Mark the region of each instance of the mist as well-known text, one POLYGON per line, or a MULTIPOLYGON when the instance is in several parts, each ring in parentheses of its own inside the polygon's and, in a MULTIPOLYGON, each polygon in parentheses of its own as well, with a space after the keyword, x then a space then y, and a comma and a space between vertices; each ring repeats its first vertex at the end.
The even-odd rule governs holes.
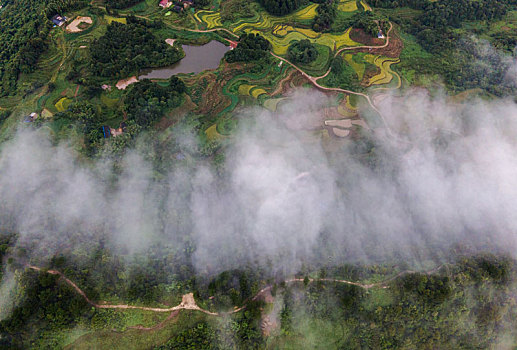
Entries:
MULTIPOLYGON (((425 91, 414 90, 402 95, 384 95, 376 100, 386 122, 395 138, 377 130, 370 137, 370 146, 360 148, 351 140, 329 140, 301 127, 289 127, 298 116, 310 124, 321 122, 320 110, 309 106, 327 106, 331 101, 321 94, 303 90, 292 96, 275 114, 258 109, 241 112, 238 130, 226 149, 222 176, 209 160, 180 161, 165 173, 157 171, 141 151, 129 150, 121 161, 84 159, 67 143, 53 144, 51 136, 44 130, 21 130, 2 146, 0 157, 0 223, 3 231, 18 233, 16 246, 26 248, 31 262, 45 264, 54 254, 85 255, 102 242, 126 260, 155 246, 177 251, 191 245, 195 248, 190 258, 197 272, 211 274, 252 264, 263 265, 273 272, 294 273, 304 264, 320 264, 350 262, 380 263, 400 260, 416 268, 445 261, 458 244, 474 251, 500 251, 515 256, 517 244, 517 105, 509 100, 484 101, 477 99, 461 104, 452 102, 443 94, 431 95, 425 91), (327 151, 328 142, 334 142, 339 146, 327 151)), ((190 136, 186 135, 178 144, 191 144, 190 136)))

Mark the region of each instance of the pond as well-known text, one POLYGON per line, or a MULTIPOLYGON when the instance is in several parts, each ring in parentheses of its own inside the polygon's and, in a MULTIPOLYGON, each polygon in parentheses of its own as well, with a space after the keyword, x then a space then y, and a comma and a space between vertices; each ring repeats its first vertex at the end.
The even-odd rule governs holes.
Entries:
POLYGON ((181 73, 199 73, 205 70, 212 69, 216 69, 219 65, 221 59, 230 48, 217 41, 214 40, 202 46, 184 45, 182 47, 185 53, 185 57, 183 59, 171 66, 146 70, 137 78, 142 79, 167 79, 174 75, 181 73))

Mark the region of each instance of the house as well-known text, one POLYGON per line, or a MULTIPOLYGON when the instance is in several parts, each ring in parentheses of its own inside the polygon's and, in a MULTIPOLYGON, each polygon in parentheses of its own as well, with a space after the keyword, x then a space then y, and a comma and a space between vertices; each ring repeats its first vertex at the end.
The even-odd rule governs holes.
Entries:
POLYGON ((188 9, 188 8, 193 6, 194 4, 195 3, 191 0, 180 0, 179 3, 184 6, 183 7, 184 9, 188 9))
POLYGON ((384 39, 385 38, 383 34, 382 30, 379 30, 378 34, 378 38, 380 39, 384 39))
POLYGON ((37 113, 34 112, 32 113, 28 116, 25 117, 24 120, 25 123, 29 123, 34 121, 34 120, 38 118, 38 117, 37 113))
POLYGON ((174 11, 178 13, 181 13, 182 12, 184 8, 182 6, 178 5, 174 5, 172 9, 174 11))
POLYGON ((60 26, 61 26, 66 22, 67 18, 63 16, 59 15, 54 15, 51 19, 51 20, 55 25, 60 26))
POLYGON ((159 6, 163 8, 167 8, 171 6, 173 3, 168 0, 162 0, 159 2, 159 6))

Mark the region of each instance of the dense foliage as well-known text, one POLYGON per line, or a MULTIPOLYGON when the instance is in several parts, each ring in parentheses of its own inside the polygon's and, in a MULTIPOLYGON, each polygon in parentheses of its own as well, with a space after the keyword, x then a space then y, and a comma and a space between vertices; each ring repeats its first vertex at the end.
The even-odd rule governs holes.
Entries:
POLYGON ((259 60, 267 60, 269 57, 269 50, 271 49, 271 45, 268 40, 264 38, 258 34, 244 34, 239 38, 239 42, 236 48, 230 51, 226 52, 225 57, 226 61, 230 63, 242 61, 247 62, 259 60))
POLYGON ((328 30, 333 24, 336 17, 337 11, 337 1, 329 0, 323 2, 318 6, 317 10, 317 14, 313 21, 313 25, 312 26, 315 31, 322 32, 328 30))
POLYGON ((36 68, 36 64, 40 56, 48 47, 48 37, 52 24, 48 18, 57 13, 85 6, 85 1, 60 0, 32 1, 28 0, 18 0, 5 4, 0 14, 0 96, 16 94, 17 82, 19 74, 33 72, 36 68))
MULTIPOLYGON (((438 74, 444 77, 447 84, 451 89, 459 91, 472 88, 480 88, 499 96, 516 94, 516 84, 507 78, 512 65, 511 59, 496 51, 484 43, 461 34, 461 26, 468 21, 482 21, 491 22, 499 19, 517 5, 517 0, 446 0, 433 2, 419 0, 393 1, 375 0, 370 3, 378 7, 392 8, 407 6, 420 11, 415 17, 391 16, 390 20, 396 22, 405 30, 414 35, 420 45, 435 56, 427 61, 414 56, 401 56, 401 68, 412 67, 418 68, 420 74, 438 74)), ((510 32, 502 35, 493 35, 496 47, 500 47, 508 51, 514 51, 512 46, 517 40, 510 32)), ((482 30, 477 34, 483 34, 482 30)))
POLYGON ((117 9, 123 9, 137 4, 143 0, 106 0, 105 2, 106 6, 109 6, 110 8, 117 9))
POLYGON ((387 19, 381 16, 377 15, 370 11, 365 11, 363 12, 359 12, 355 14, 346 22, 345 27, 351 27, 361 29, 370 35, 376 37, 380 29, 385 35, 388 28, 388 24, 387 19))
MULTIPOLYGON (((459 257, 455 263, 446 265, 429 273, 414 273, 402 274, 387 283, 388 288, 375 287, 367 290, 354 285, 320 281, 316 279, 337 277, 357 281, 388 273, 384 278, 396 273, 380 266, 341 265, 321 268, 314 282, 300 276, 304 283, 273 283, 270 291, 276 306, 257 300, 249 301, 265 283, 260 269, 230 270, 208 279, 196 275, 186 266, 177 266, 169 261, 174 254, 164 259, 150 254, 147 260, 142 258, 131 270, 112 257, 108 251, 97 250, 88 263, 82 258, 76 262, 59 257, 52 258, 50 266, 63 272, 87 292, 92 300, 98 300, 97 289, 136 302, 150 304, 170 293, 166 286, 178 286, 190 279, 187 289, 197 295, 198 302, 212 304, 208 296, 222 300, 227 297, 229 305, 248 304, 245 310, 226 318, 205 317, 201 314, 188 315, 166 324, 174 325, 175 332, 164 331, 168 335, 156 344, 160 330, 139 333, 137 337, 147 337, 156 349, 216 349, 220 348, 263 349, 267 344, 272 348, 282 348, 286 344, 298 349, 329 348, 376 348, 399 349, 442 348, 466 349, 495 347, 506 336, 510 343, 515 335, 517 310, 513 301, 512 285, 516 278, 515 261, 507 258, 490 255, 459 257), (278 321, 274 332, 268 338, 262 334, 260 323, 266 313, 278 321), (178 274, 172 277, 165 272, 172 267, 178 274)), ((1 345, 10 348, 26 348, 31 344, 42 344, 55 348, 60 346, 56 339, 47 335, 73 328, 79 324, 92 332, 101 331, 99 340, 120 334, 111 330, 124 328, 123 314, 130 312, 93 309, 71 288, 55 275, 27 271, 21 278, 23 302, 16 307, 10 317, 0 322, 1 345), (36 343, 45 339, 45 343, 36 343)), ((228 305, 217 304, 213 310, 228 310, 228 305)), ((215 305, 201 305, 210 308, 215 305)))
POLYGON ((90 46, 90 52, 92 61, 91 66, 91 70, 97 75, 107 77, 126 77, 137 72, 140 68, 167 66, 179 61, 182 57, 182 53, 177 48, 173 47, 158 39, 149 29, 149 25, 129 16, 127 25, 122 24, 115 22, 109 25, 106 33, 98 39, 94 40, 90 46))
POLYGON ((183 100, 182 96, 186 89, 183 81, 173 75, 169 80, 169 86, 164 86, 154 83, 147 79, 131 85, 125 98, 125 109, 127 113, 127 118, 136 122, 136 124, 142 127, 149 127, 162 116, 165 109, 179 106, 183 100))
POLYGON ((21 282, 24 287, 25 299, 14 309, 9 318, 0 321, 0 346, 9 344, 7 348, 27 348, 26 344, 30 344, 30 340, 35 340, 39 337, 39 333, 50 330, 57 330, 67 327, 74 326, 79 318, 89 313, 90 309, 86 301, 75 292, 70 286, 58 282, 59 276, 45 273, 27 272, 21 282), (31 332, 27 325, 37 322, 39 330, 38 332, 31 332))
POLYGON ((299 7, 302 2, 301 0, 259 0, 259 1, 269 13, 279 16, 285 15, 290 13, 294 11, 299 7))
POLYGON ((287 53, 287 58, 293 62, 306 64, 311 62, 315 60, 318 56, 318 52, 315 46, 308 39, 304 39, 294 43, 289 46, 287 53))
POLYGON ((353 68, 343 60, 342 56, 337 56, 332 59, 331 66, 331 70, 329 74, 323 79, 324 85, 332 87, 337 87, 357 91, 361 89, 358 79, 357 74, 353 68))

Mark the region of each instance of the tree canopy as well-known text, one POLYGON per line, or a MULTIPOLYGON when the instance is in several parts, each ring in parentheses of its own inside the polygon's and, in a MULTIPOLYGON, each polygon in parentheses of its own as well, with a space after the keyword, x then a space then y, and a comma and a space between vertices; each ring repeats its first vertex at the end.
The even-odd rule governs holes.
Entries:
POLYGON ((106 33, 98 39, 94 40, 90 46, 91 62, 91 69, 94 74, 106 77, 126 77, 137 72, 140 68, 167 66, 179 61, 182 57, 182 52, 160 40, 150 31, 146 23, 128 16, 128 22, 126 25, 115 22, 109 25, 106 33))
POLYGON ((230 63, 235 62, 242 61, 246 62, 260 60, 269 58, 269 50, 271 49, 271 45, 268 40, 264 38, 258 34, 243 34, 240 38, 238 44, 236 48, 230 51, 226 52, 225 57, 226 61, 230 63))
POLYGON ((294 43, 290 45, 287 52, 287 56, 290 61, 300 63, 306 64, 311 62, 315 60, 318 56, 318 52, 315 46, 308 39, 304 39, 294 43))

